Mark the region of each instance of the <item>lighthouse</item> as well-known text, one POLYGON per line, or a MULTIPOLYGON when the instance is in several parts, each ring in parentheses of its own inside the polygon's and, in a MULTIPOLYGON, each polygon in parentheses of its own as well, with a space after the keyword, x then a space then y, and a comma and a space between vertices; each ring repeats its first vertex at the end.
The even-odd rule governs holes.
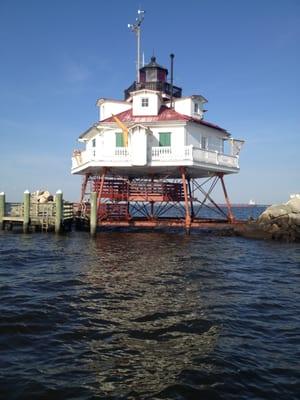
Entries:
POLYGON ((136 25, 129 25, 137 35, 138 47, 136 79, 124 92, 123 99, 111 99, 103 97, 98 99, 99 117, 95 123, 79 136, 79 142, 84 143, 84 150, 74 150, 72 160, 72 174, 83 175, 83 180, 80 201, 82 214, 87 211, 84 204, 88 203, 91 192, 97 193, 97 225, 110 226, 128 225, 139 226, 184 226, 188 232, 190 227, 201 225, 203 208, 209 207, 221 215, 223 219, 230 223, 235 222, 225 184, 225 175, 239 173, 239 153, 244 141, 232 138, 226 129, 208 121, 204 118, 206 99, 201 94, 183 95, 182 89, 173 83, 174 54, 170 56, 170 75, 167 68, 159 64, 154 55, 146 65, 140 66, 140 30, 142 20, 140 16, 136 25), (213 190, 219 182, 222 188, 227 209, 220 208, 213 198, 213 190))

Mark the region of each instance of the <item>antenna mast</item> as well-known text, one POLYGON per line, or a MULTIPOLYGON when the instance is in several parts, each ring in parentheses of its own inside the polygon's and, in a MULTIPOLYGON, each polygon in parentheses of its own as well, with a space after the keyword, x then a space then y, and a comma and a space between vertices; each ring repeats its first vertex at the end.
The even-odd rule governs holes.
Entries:
POLYGON ((137 41, 137 53, 136 72, 136 82, 139 83, 139 71, 141 64, 141 51, 140 47, 141 25, 144 19, 144 17, 145 11, 139 9, 137 13, 138 13, 138 17, 136 18, 136 22, 133 24, 128 24, 128 28, 132 31, 136 33, 137 41))

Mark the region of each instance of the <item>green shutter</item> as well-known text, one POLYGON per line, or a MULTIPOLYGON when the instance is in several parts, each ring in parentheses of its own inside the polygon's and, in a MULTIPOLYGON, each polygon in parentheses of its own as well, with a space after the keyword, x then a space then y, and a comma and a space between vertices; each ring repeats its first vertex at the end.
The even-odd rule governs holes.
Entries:
POLYGON ((159 135, 159 145, 160 147, 165 146, 171 146, 171 133, 169 132, 160 132, 159 135))
POLYGON ((123 133, 121 132, 116 132, 116 147, 124 147, 124 140, 123 133))

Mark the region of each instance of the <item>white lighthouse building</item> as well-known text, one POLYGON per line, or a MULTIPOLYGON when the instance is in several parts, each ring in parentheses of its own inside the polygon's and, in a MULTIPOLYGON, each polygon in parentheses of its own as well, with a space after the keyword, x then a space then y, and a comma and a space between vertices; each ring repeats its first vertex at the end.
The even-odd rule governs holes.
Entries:
POLYGON ((241 141, 234 140, 226 130, 204 119, 204 104, 208 101, 201 95, 182 96, 180 88, 171 85, 167 81, 168 70, 158 65, 154 56, 150 63, 140 69, 140 83, 135 83, 125 91, 125 100, 101 98, 96 102, 99 108, 99 121, 79 136, 79 141, 85 143, 85 150, 72 156, 72 174, 87 174, 98 175, 103 167, 108 167, 116 174, 133 177, 167 173, 175 178, 178 174, 178 167, 186 167, 189 177, 204 177, 213 172, 227 173, 235 173, 239 171, 239 158, 238 153, 241 141), (172 106, 170 99, 173 91, 172 106))
POLYGON ((81 201, 84 200, 88 182, 92 183, 91 191, 98 191, 98 222, 122 220, 134 220, 134 213, 130 211, 130 205, 134 205, 136 215, 149 221, 159 220, 159 215, 154 211, 162 207, 162 203, 179 205, 183 203, 183 219, 188 227, 196 220, 195 200, 202 208, 206 201, 218 207, 211 197, 212 188, 204 190, 203 181, 210 180, 213 187, 220 179, 228 207, 228 220, 233 220, 229 201, 223 179, 225 175, 239 172, 239 152, 243 141, 234 139, 226 130, 204 119, 206 98, 199 94, 182 96, 182 89, 173 85, 173 55, 171 55, 171 80, 168 80, 168 70, 157 63, 156 58, 152 57, 149 63, 139 69, 136 81, 125 91, 123 100, 115 99, 101 98, 96 102, 99 109, 99 120, 80 135, 79 140, 85 147, 83 151, 75 150, 72 159, 72 174, 79 174, 84 176, 81 201), (204 194, 204 201, 199 199, 199 193, 204 194))

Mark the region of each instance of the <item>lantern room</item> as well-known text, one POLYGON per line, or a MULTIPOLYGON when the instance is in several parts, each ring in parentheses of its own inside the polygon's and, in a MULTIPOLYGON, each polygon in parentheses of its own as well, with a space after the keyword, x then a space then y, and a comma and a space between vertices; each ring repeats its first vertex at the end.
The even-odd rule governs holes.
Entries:
POLYGON ((152 56, 150 62, 144 66, 139 69, 139 82, 134 82, 129 88, 125 90, 124 95, 126 101, 130 97, 132 92, 139 90, 144 89, 152 90, 161 92, 163 98, 168 99, 171 97, 180 98, 182 94, 182 89, 173 85, 167 81, 168 69, 160 65, 156 61, 156 57, 152 56))
POLYGON ((156 61, 156 57, 152 56, 151 59, 150 63, 141 68, 139 72, 140 82, 140 83, 151 82, 166 82, 167 78, 168 70, 165 68, 159 65, 156 61))

